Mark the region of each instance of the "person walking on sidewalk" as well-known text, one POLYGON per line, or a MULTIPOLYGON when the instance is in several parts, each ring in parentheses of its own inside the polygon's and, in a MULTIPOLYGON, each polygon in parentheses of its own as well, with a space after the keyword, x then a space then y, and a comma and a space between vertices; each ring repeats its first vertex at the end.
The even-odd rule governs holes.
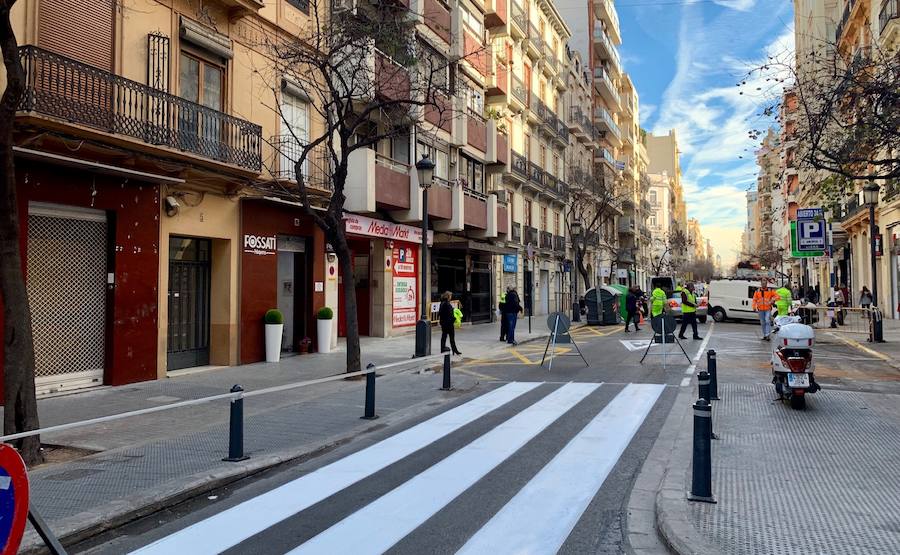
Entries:
POLYGON ((770 341, 771 326, 770 319, 772 309, 777 297, 776 293, 768 288, 767 282, 763 280, 760 287, 754 294, 752 302, 752 309, 758 313, 761 325, 762 333, 762 340, 766 341, 770 341))
POLYGON ((679 334, 679 339, 686 339, 684 334, 688 325, 691 326, 693 334, 692 339, 697 340, 702 339, 698 332, 698 327, 696 314, 697 306, 697 300, 694 291, 694 284, 689 282, 681 292, 682 318, 682 322, 679 334))
POLYGON ((504 342, 507 340, 508 328, 508 321, 505 316, 504 309, 508 291, 512 289, 511 287, 507 287, 506 291, 501 294, 499 299, 498 308, 500 319, 500 336, 499 341, 504 342))
POLYGON ((455 341, 455 321, 454 308, 451 302, 452 296, 451 292, 447 291, 442 294, 439 310, 439 321, 441 328, 441 340, 440 345, 442 353, 447 351, 446 344, 448 336, 454 356, 463 354, 457 348, 455 341))
POLYGON ((859 303, 861 308, 868 309, 870 308, 873 302, 873 297, 867 286, 863 286, 860 295, 860 299, 859 303))
POLYGON ((639 298, 638 296, 639 290, 635 285, 628 290, 626 298, 626 309, 625 332, 628 333, 630 324, 633 320, 635 331, 640 331, 639 324, 639 318, 638 306, 639 298))
POLYGON ((515 338, 515 331, 518 314, 523 311, 517 292, 514 288, 510 288, 507 292, 503 310, 504 312, 504 317, 507 321, 507 334, 506 338, 508 344, 517 345, 515 338))

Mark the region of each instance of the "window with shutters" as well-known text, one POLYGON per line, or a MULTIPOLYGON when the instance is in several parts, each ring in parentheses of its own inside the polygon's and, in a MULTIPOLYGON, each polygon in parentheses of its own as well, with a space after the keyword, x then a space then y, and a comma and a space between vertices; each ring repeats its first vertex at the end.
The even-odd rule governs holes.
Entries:
POLYGON ((524 199, 524 207, 523 222, 525 226, 532 226, 532 201, 528 199, 524 199))
POLYGON ((197 110, 181 110, 179 114, 179 131, 187 149, 208 153, 210 145, 220 145, 222 131, 219 113, 223 111, 224 103, 224 66, 187 51, 181 51, 179 68, 179 96, 215 111, 215 113, 197 110))
MULTIPOLYGON (((281 158, 279 167, 284 171, 293 172, 294 162, 300 158, 303 148, 309 141, 309 104, 302 98, 284 91, 281 98, 281 131, 282 139, 280 143, 281 158)), ((304 176, 309 176, 309 159, 304 161, 302 171, 304 176)))

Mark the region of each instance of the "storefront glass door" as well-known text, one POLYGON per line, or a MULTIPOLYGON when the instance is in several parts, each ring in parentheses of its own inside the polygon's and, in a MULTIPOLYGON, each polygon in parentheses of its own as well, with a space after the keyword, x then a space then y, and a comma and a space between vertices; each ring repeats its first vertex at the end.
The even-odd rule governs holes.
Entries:
POLYGON ((169 242, 168 328, 167 345, 167 370, 173 370, 209 364, 210 315, 211 241, 204 239, 171 236, 169 242))

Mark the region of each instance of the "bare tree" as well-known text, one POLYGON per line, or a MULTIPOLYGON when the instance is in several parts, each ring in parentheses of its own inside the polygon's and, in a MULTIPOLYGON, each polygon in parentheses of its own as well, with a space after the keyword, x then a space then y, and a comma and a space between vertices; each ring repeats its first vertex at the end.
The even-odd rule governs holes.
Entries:
MULTIPOLYGON (((823 173, 828 181, 815 184, 824 197, 841 197, 854 190, 853 181, 887 180, 900 178, 900 54, 880 49, 876 42, 872 47, 859 48, 850 54, 842 54, 835 44, 823 41, 804 53, 785 52, 772 56, 766 64, 752 69, 743 84, 757 89, 748 93, 762 95, 763 105, 762 116, 778 119, 785 133, 785 141, 797 144, 793 151, 786 154, 797 166, 823 173)), ((766 132, 762 129, 749 131, 751 138, 759 138, 766 132)))
MULTIPOLYGON (((11 24, 10 12, 17 0, 0 0, 0 44, 6 76, 6 86, 0 99, 0 156, 2 160, 2 175, 0 179, 0 292, 3 308, 3 348, 4 434, 10 434, 39 428, 34 378, 35 370, 34 348, 29 303, 21 260, 19 219, 17 207, 13 133, 16 113, 25 90, 25 74, 20 59, 17 40, 11 24)), ((39 436, 32 436, 20 440, 18 447, 27 465, 42 462, 39 436)))
POLYGON ((656 238, 655 243, 657 254, 651 255, 651 259, 654 260, 653 267, 657 276, 663 275, 667 273, 673 274, 681 270, 681 257, 685 256, 688 248, 692 246, 693 242, 684 231, 678 228, 673 228, 668 234, 661 238, 656 238))
POLYGON ((279 76, 287 79, 309 99, 310 109, 317 115, 318 126, 302 134, 278 107, 281 118, 293 140, 290 151, 275 145, 279 155, 292 160, 296 186, 280 183, 268 185, 279 195, 299 201, 334 249, 344 281, 342 310, 347 322, 347 372, 358 371, 361 367, 356 294, 352 281, 351 250, 347 240, 344 221, 350 161, 354 154, 395 139, 409 141, 410 133, 428 133, 438 128, 447 129, 453 116, 452 99, 464 81, 458 67, 463 58, 478 69, 485 61, 483 49, 472 49, 457 57, 447 56, 415 35, 416 15, 399 3, 386 1, 347 4, 322 0, 310 2, 311 19, 308 27, 297 36, 275 38, 268 46, 279 76))
POLYGON ((585 262, 585 256, 590 245, 611 251, 613 260, 618 258, 618 253, 602 232, 607 225, 614 222, 620 202, 616 192, 616 177, 612 170, 605 167, 600 175, 590 175, 578 168, 571 168, 569 174, 572 181, 565 219, 568 233, 573 245, 575 267, 581 276, 586 290, 591 287, 590 278, 585 262), (580 227, 580 233, 575 233, 575 227, 580 227))

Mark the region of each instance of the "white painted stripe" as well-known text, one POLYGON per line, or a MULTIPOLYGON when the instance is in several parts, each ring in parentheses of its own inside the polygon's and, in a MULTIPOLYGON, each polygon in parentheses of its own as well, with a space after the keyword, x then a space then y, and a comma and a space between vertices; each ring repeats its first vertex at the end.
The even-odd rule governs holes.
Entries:
POLYGON ((689 385, 690 385, 691 379, 691 377, 686 377, 684 378, 683 378, 680 384, 681 387, 685 387, 689 385))
POLYGON ((562 545, 630 442, 665 387, 657 384, 633 384, 628 386, 593 419, 483 527, 457 553, 464 554, 509 553, 556 553, 562 545))
POLYGON ((536 403, 423 472, 291 551, 288 555, 351 553, 355 555, 384 552, 464 492, 597 388, 601 384, 570 383, 564 385, 536 403))
POLYGON ((685 370, 685 374, 688 375, 693 375, 693 374, 696 369, 696 365, 694 363, 685 370))
POLYGON ((540 382, 513 382, 476 398, 466 403, 286 484, 163 538, 134 552, 145 554, 190 553, 194 555, 219 553, 315 504, 421 449, 539 386, 540 382))

